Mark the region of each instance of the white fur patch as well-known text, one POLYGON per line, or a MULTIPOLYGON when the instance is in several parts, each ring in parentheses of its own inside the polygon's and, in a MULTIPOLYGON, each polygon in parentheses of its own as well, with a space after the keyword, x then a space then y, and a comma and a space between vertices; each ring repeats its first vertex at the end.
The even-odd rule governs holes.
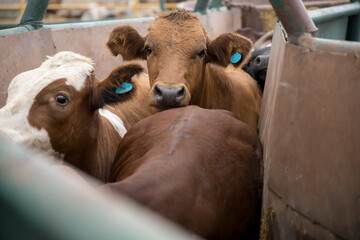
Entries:
POLYGON ((67 79, 66 83, 73 86, 76 90, 80 91, 86 80, 92 73, 94 69, 92 60, 83 56, 72 52, 64 51, 56 54, 50 57, 37 68, 17 75, 10 83, 8 89, 8 96, 6 104, 0 111, 0 133, 11 141, 22 144, 53 153, 55 152, 52 148, 48 134, 44 129, 38 130, 30 125, 27 117, 35 98, 40 91, 53 82, 63 78, 67 79))
POLYGON ((103 109, 99 109, 99 114, 108 119, 114 128, 119 134, 122 138, 123 138, 127 131, 122 120, 119 117, 108 110, 101 108, 103 109))
POLYGON ((60 154, 55 151, 52 147, 47 131, 43 129, 38 130, 30 125, 27 118, 23 111, 19 111, 16 115, 12 115, 8 108, 4 108, 0 109, 0 135, 13 142, 28 146, 28 147, 35 148, 54 156, 61 158, 60 154))

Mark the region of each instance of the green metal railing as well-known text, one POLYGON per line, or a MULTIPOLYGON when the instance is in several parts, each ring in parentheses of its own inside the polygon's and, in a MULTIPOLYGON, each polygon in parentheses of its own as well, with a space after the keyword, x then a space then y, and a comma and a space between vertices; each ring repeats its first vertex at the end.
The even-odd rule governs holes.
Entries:
POLYGON ((329 39, 345 40, 354 41, 360 41, 360 2, 353 2, 353 3, 331 7, 310 11, 309 12, 310 16, 316 25, 319 29, 317 36, 318 37, 329 39))
MULTIPOLYGON (((270 2, 279 18, 282 22, 287 32, 293 39, 289 40, 294 43, 298 37, 304 33, 309 33, 314 36, 319 28, 318 36, 333 39, 340 39, 342 38, 353 41, 360 41, 360 4, 359 0, 348 4, 325 8, 320 9, 307 12, 302 1, 276 0, 271 0, 270 2), (329 31, 325 34, 322 29, 328 29, 329 21, 333 27, 331 32, 329 31), (345 25, 349 28, 344 27, 345 25)), ((0 36, 15 34, 36 30, 42 28, 50 28, 54 29, 65 28, 93 27, 136 22, 151 21, 155 18, 150 17, 146 18, 107 20, 56 24, 49 24, 43 25, 42 20, 50 0, 29 0, 26 9, 18 26, 17 27, 0 31, 0 36)), ((218 9, 221 5, 222 0, 197 0, 195 7, 194 12, 200 14, 206 14, 209 9, 218 9)), ((165 11, 166 0, 160 0, 160 7, 162 11, 165 11)))
POLYGON ((309 33, 313 35, 317 32, 317 28, 311 19, 304 5, 301 1, 276 0, 269 0, 274 10, 284 27, 289 37, 290 42, 295 43, 300 36, 305 33, 309 33))
POLYGON ((45 240, 52 239, 81 240, 108 240, 112 239, 141 240, 147 239, 174 240, 196 239, 193 234, 189 234, 171 223, 148 211, 126 198, 116 198, 78 181, 74 176, 67 175, 56 167, 53 160, 46 157, 0 139, 0 239, 30 239, 45 240))
POLYGON ((341 18, 358 14, 360 13, 360 3, 358 2, 353 2, 353 3, 324 8, 315 10, 309 11, 310 16, 314 23, 317 24, 335 20, 341 18))
POLYGON ((307 34, 323 38, 356 41, 360 41, 360 0, 348 4, 325 8, 320 9, 307 12, 304 5, 301 1, 277 0, 269 0, 272 6, 289 36, 289 41, 296 44, 300 36, 307 34))
POLYGON ((42 27, 43 23, 42 21, 46 12, 48 5, 50 0, 29 0, 27 6, 18 26, 14 28, 3 30, 0 31, 0 36, 2 36, 21 33, 36 30, 42 27))
POLYGON ((206 13, 206 11, 208 8, 210 1, 211 0, 197 0, 194 10, 196 12, 198 12, 202 14, 206 13))
MULTIPOLYGON (((3 36, 22 33, 35 30, 42 28, 62 29, 67 28, 89 27, 102 26, 112 25, 116 24, 138 22, 147 21, 151 21, 155 18, 150 17, 146 18, 122 19, 112 20, 108 20, 92 21, 71 23, 55 24, 50 24, 44 25, 42 21, 47 9, 48 3, 49 5, 49 0, 29 0, 19 25, 13 28, 2 30, 0 30, 0 37, 3 36)), ((198 14, 205 14, 209 8, 209 4, 210 0, 197 0, 194 12, 198 14)), ((210 7, 214 9, 220 7, 222 0, 211 0, 210 7)), ((165 8, 166 0, 160 0, 160 9, 163 11, 167 10, 165 8)))

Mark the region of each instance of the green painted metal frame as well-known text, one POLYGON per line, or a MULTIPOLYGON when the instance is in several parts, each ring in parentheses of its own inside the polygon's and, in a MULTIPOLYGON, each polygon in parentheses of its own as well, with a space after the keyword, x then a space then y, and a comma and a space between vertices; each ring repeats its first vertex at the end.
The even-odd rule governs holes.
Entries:
POLYGON ((220 8, 221 6, 222 0, 212 0, 210 3, 209 8, 212 9, 220 8))
POLYGON ((206 14, 206 12, 209 6, 210 0, 197 0, 194 10, 194 12, 197 12, 201 14, 206 14))
POLYGON ((162 12, 165 12, 166 10, 165 6, 166 4, 166 0, 160 0, 160 7, 162 12))
POLYGON ((296 0, 292 1, 286 0, 269 0, 275 12, 280 20, 286 31, 289 37, 290 43, 295 43, 300 36, 305 33, 309 33, 315 35, 318 30, 314 23, 311 19, 304 5, 301 1, 296 0))
POLYGON ((332 21, 337 19, 346 17, 354 15, 360 14, 360 3, 358 2, 353 2, 353 3, 324 8, 319 9, 315 10, 309 11, 309 14, 314 23, 317 24, 325 22, 332 21))
POLYGON ((207 14, 209 11, 210 8, 210 11, 217 9, 215 10, 219 10, 223 7, 221 6, 222 0, 197 0, 194 10, 195 13, 200 14, 207 14))
POLYGON ((29 0, 27 6, 18 26, 14 28, 2 30, 0 32, 0 36, 2 36, 21 33, 35 30, 39 29, 43 26, 43 22, 42 21, 47 9, 50 0, 29 0))
POLYGON ((360 41, 360 2, 353 2, 353 3, 331 7, 310 11, 309 12, 310 16, 316 25, 319 29, 319 30, 316 36, 319 37, 328 39, 341 40, 360 41))
MULTIPOLYGON (((360 41, 360 14, 359 14, 349 17, 348 28, 347 37, 346 39, 350 41, 360 41)), ((359 6, 360 4, 360 0, 353 0, 353 2, 358 4, 359 6)))
MULTIPOLYGON (((103 26, 107 26, 121 24, 137 23, 142 22, 152 21, 156 18, 152 17, 146 17, 144 18, 135 18, 131 19, 131 18, 127 19, 109 20, 92 21, 82 22, 65 23, 49 24, 45 24, 44 23, 43 28, 59 29, 67 29, 82 28, 86 28, 103 26)), ((0 33, 1 35, 1 30, 0 33)))
POLYGON ((98 183, 92 183, 94 187, 78 181, 75 176, 65 174, 66 172, 60 171, 53 159, 8 142, 0 138, 0 239, 68 239, 85 239, 89 240, 96 239, 126 239, 130 240, 141 239, 157 239, 162 240, 175 239, 179 240, 186 239, 196 239, 193 234, 189 234, 171 223, 148 211, 124 197, 117 198, 95 189, 98 183))
MULTIPOLYGON (((105 26, 117 24, 121 24, 138 22, 151 21, 155 18, 151 17, 143 18, 135 18, 111 20, 90 21, 84 22, 63 23, 51 24, 43 24, 42 21, 49 3, 49 0, 29 0, 27 5, 23 16, 20 23, 17 27, 3 30, 0 30, 0 37, 3 36, 22 33, 35 30, 42 28, 61 29, 81 28, 90 27, 105 26)), ((210 0, 197 0, 197 2, 194 11, 197 14, 206 14, 208 9, 210 0)), ((210 8, 215 9, 219 9, 221 5, 222 0, 212 0, 210 4, 210 8)), ((166 0, 160 0, 160 7, 162 11, 166 11, 165 6, 166 0)))
MULTIPOLYGON (((348 4, 331 7, 310 11, 306 11, 304 4, 298 0, 294 1, 284 0, 269 0, 287 33, 289 42, 295 44, 300 45, 299 38, 305 34, 315 37, 317 33, 318 29, 315 24, 319 25, 328 23, 337 21, 337 27, 344 25, 345 29, 339 29, 346 32, 342 35, 346 36, 342 40, 360 41, 360 1, 358 0, 348 4), (347 20, 349 18, 349 26, 346 30, 347 20), (340 19, 346 19, 342 22, 339 22, 340 19)), ((344 44, 348 44, 345 41, 344 44)))

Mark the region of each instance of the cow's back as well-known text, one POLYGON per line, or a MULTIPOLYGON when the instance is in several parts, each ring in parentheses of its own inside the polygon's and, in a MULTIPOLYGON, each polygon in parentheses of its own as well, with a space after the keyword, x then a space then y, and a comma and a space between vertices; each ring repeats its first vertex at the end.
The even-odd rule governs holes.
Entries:
POLYGON ((229 239, 247 236, 251 227, 255 224, 260 207, 261 181, 260 165, 261 161, 261 145, 256 134, 245 124, 233 117, 231 113, 220 110, 207 110, 192 106, 184 108, 172 109, 154 115, 141 121, 133 126, 119 145, 117 161, 113 167, 111 180, 118 183, 108 185, 148 206, 168 218, 178 223, 187 229, 209 239, 229 239))

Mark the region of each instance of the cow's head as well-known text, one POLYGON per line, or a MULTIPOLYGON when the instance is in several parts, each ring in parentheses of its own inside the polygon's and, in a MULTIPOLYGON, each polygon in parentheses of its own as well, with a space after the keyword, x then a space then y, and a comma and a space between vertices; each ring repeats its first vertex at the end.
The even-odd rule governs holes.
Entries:
POLYGON ((95 78, 93 62, 89 58, 70 52, 60 52, 42 63, 40 67, 20 74, 13 79, 8 88, 8 96, 6 104, 0 111, 0 134, 15 142, 24 144, 56 155, 63 154, 78 146, 96 138, 97 132, 96 122, 99 114, 98 110, 105 105, 125 100, 133 95, 133 91, 123 94, 116 94, 114 90, 125 81, 131 81, 131 77, 144 69, 137 64, 124 65, 117 68, 105 79, 100 82, 95 78))
POLYGON ((148 69, 151 88, 150 93, 150 104, 160 109, 163 109, 180 106, 185 106, 189 104, 192 96, 200 89, 204 75, 206 63, 212 63, 227 67, 230 63, 239 68, 244 64, 248 58, 253 43, 250 40, 235 33, 226 33, 219 36, 214 40, 210 40, 204 27, 198 18, 190 13, 183 10, 164 14, 155 20, 150 28, 146 37, 142 37, 135 29, 127 25, 114 28, 110 35, 107 45, 114 55, 121 54, 124 60, 143 59, 147 60, 148 69), (235 63, 231 63, 231 58, 237 51, 243 57, 235 63))

